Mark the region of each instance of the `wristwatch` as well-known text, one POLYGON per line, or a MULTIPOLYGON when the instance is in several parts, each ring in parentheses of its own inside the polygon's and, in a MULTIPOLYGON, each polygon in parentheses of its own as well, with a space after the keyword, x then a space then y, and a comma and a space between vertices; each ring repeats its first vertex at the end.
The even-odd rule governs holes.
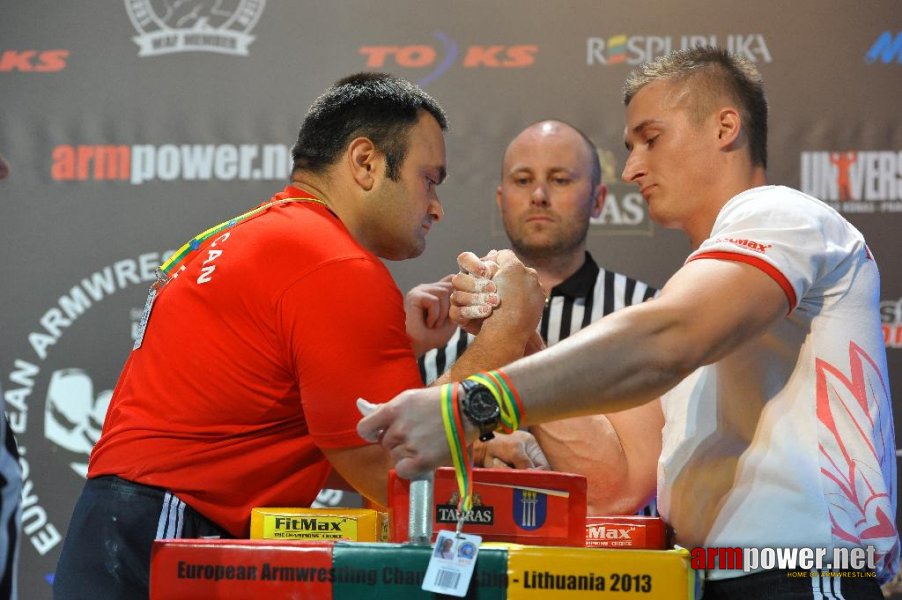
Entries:
POLYGON ((495 430, 498 426, 500 415, 500 408, 498 403, 487 386, 472 380, 465 380, 459 383, 458 400, 462 414, 480 430, 479 440, 484 442, 493 439, 495 430))

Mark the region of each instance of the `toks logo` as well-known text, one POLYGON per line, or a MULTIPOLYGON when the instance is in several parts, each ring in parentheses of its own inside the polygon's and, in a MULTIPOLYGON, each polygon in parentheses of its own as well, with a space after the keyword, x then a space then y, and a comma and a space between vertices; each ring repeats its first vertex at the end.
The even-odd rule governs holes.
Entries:
POLYGON ((801 152, 801 190, 826 202, 842 213, 902 212, 902 151, 831 151, 827 152, 801 152))
POLYGON ((663 56, 676 49, 686 49, 701 45, 720 46, 753 62, 771 63, 772 59, 763 34, 729 34, 719 40, 715 34, 701 35, 681 35, 678 39, 673 36, 629 36, 625 34, 617 34, 607 38, 591 37, 587 39, 587 65, 612 65, 621 64, 636 65, 663 56))
POLYGON ((249 33, 256 24, 264 8, 265 0, 180 0, 173 2, 162 0, 125 0, 126 9, 133 25, 139 35, 132 38, 140 48, 139 56, 151 56, 178 52, 203 51, 236 55, 249 55, 248 47, 256 38, 249 33))
POLYGON ((465 68, 522 68, 531 66, 539 49, 537 45, 531 44, 505 46, 507 45, 468 46, 463 53, 457 43, 442 32, 434 33, 440 44, 440 48, 424 44, 401 46, 364 46, 359 48, 359 53, 367 57, 366 67, 376 69, 391 67, 416 68, 431 68, 430 72, 416 83, 422 87, 432 83, 458 62, 458 57, 461 56, 460 65, 465 68))
POLYGON ((27 72, 54 72, 62 70, 66 67, 66 61, 70 54, 69 50, 55 49, 53 50, 4 50, 0 56, 0 72, 10 72, 14 71, 27 72))

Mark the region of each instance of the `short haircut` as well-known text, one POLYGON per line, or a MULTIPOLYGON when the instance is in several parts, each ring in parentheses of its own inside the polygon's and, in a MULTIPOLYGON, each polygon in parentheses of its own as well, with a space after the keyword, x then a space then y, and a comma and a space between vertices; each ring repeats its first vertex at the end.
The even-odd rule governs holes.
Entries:
POLYGON ((725 97, 736 103, 748 138, 752 164, 767 167, 767 106, 761 74, 751 61, 716 47, 701 46, 672 52, 662 57, 639 66, 627 77, 623 93, 626 106, 645 85, 658 80, 668 80, 686 84, 687 111, 697 124, 708 117, 721 99, 725 97))
POLYGON ((443 131, 447 129, 447 119, 444 111, 434 99, 414 84, 404 79, 384 73, 364 72, 340 79, 313 102, 300 128, 297 141, 292 150, 293 172, 302 171, 321 173, 334 164, 349 142, 356 137, 365 137, 371 140, 377 149, 385 155, 387 176, 397 182, 407 150, 409 132, 424 110, 432 115, 443 131))

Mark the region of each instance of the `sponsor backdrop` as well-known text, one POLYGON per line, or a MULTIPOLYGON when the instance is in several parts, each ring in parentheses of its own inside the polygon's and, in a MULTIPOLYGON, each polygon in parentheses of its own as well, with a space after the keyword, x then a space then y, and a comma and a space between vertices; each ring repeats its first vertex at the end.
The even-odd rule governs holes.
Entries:
POLYGON ((268 2, 261 0, 125 0, 61 3, 48 0, 2 0, 0 31, 0 151, 11 165, 11 175, 0 183, 2 310, 0 314, 0 389, 20 446, 25 477, 21 577, 25 598, 50 598, 49 586, 71 510, 121 365, 130 349, 154 267, 191 235, 256 205, 282 186, 289 172, 289 151, 306 108, 332 81, 359 70, 387 70, 421 83, 450 112, 449 179, 439 190, 448 216, 431 234, 427 251, 417 260, 389 265, 402 290, 453 271, 459 250, 483 251, 506 244, 493 201, 501 153, 509 139, 528 123, 550 117, 566 119, 584 130, 599 147, 610 192, 604 212, 590 230, 590 248, 603 264, 661 286, 689 251, 683 236, 651 224, 637 190, 618 181, 623 164, 621 85, 631 66, 672 49, 703 43, 727 47, 757 62, 767 82, 771 107, 770 178, 774 182, 802 188, 835 206, 866 234, 883 271, 882 313, 895 398, 902 401, 902 235, 902 121, 902 17, 897 0, 852 3, 844 0, 763 1, 759 2, 571 0, 424 1, 268 2))

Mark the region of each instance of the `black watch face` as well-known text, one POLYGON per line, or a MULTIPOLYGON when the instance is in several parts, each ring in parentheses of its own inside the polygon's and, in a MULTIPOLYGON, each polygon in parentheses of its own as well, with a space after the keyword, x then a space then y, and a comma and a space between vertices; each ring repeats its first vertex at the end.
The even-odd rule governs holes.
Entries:
POLYGON ((469 391, 467 398, 468 409, 473 418, 479 422, 486 422, 495 419, 500 411, 498 404, 494 397, 489 390, 482 386, 478 386, 469 391))

